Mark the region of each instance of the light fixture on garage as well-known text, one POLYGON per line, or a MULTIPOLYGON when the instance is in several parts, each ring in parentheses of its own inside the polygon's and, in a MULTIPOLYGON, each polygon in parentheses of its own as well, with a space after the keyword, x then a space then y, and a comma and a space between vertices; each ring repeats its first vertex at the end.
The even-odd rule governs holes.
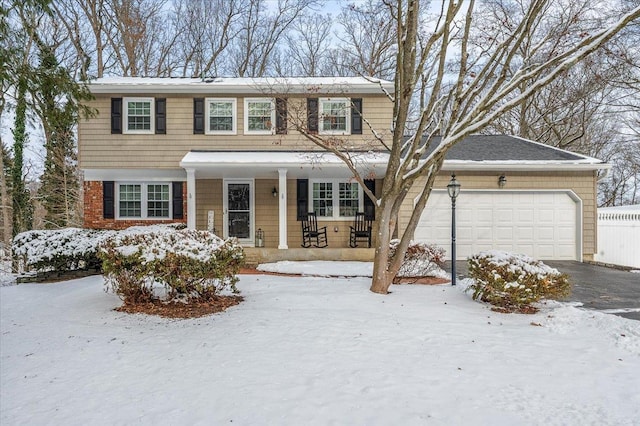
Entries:
POLYGON ((277 189, 274 185, 272 192, 272 195, 274 198, 277 197, 278 193, 277 189))
POLYGON ((451 266, 452 285, 455 286, 456 284, 456 236, 455 213, 455 209, 456 199, 460 192, 461 184, 455 179, 455 172, 451 176, 451 180, 447 186, 447 190, 452 202, 452 233, 451 266))
POLYGON ((498 179, 498 184, 500 188, 502 188, 506 185, 507 181, 505 174, 504 173, 500 175, 498 179))

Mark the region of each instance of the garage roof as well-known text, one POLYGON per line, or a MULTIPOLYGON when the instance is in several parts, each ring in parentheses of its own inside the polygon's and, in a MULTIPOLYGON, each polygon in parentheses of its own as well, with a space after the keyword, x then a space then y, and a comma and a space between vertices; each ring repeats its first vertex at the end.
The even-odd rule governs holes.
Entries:
MULTIPOLYGON (((505 161, 543 161, 547 160, 556 161, 578 161, 587 159, 601 161, 586 156, 552 147, 544 144, 514 136, 502 135, 470 135, 451 148, 446 155, 446 160, 481 161, 494 161, 498 160, 505 161)), ((429 153, 439 144, 441 137, 434 137, 429 153)))

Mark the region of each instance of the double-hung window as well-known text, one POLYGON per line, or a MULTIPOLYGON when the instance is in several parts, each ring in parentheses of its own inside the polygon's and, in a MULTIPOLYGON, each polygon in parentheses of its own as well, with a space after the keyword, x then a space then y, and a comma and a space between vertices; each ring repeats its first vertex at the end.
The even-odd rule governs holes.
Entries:
POLYGON ((206 130, 206 134, 236 134, 236 122, 237 108, 236 99, 228 98, 206 98, 206 115, 207 119, 206 130))
POLYGON ((128 133, 133 134, 137 133, 144 134, 150 134, 154 133, 154 98, 124 98, 124 133, 128 133))
POLYGON ((272 134, 274 130, 276 118, 275 114, 276 112, 274 99, 269 98, 246 98, 244 104, 244 114, 245 134, 272 134))
POLYGON ((334 134, 345 135, 350 134, 350 121, 351 113, 350 100, 346 98, 319 98, 319 116, 320 134, 334 134))
POLYGON ((351 182, 347 180, 335 179, 325 179, 323 180, 312 180, 310 186, 310 210, 316 213, 317 217, 328 219, 349 219, 355 217, 356 212, 363 210, 364 203, 363 192, 357 182, 351 182))
POLYGON ((118 186, 117 196, 118 214, 118 219, 166 219, 170 218, 171 199, 170 192, 171 183, 120 183, 118 186))

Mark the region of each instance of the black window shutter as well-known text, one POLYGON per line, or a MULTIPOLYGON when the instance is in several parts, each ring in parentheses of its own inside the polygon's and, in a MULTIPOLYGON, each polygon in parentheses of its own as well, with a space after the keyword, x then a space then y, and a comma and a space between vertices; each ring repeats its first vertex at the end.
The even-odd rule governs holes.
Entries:
POLYGON ((287 134, 287 100, 284 98, 276 98, 276 134, 287 134))
POLYGON ((122 134, 122 106, 123 102, 122 98, 111 98, 111 134, 122 134))
POLYGON ((308 188, 309 184, 308 179, 297 179, 297 220, 300 221, 307 217, 308 211, 308 188))
POLYGON ((103 219, 114 219, 115 195, 115 185, 114 181, 103 181, 103 219))
MULTIPOLYGON (((368 220, 375 220, 375 205, 373 201, 364 193, 364 208, 365 218, 368 220)), ((369 179, 364 180, 365 186, 369 189, 375 194, 375 180, 369 179)))
POLYGON ((318 98, 307 98, 307 125, 309 133, 314 133, 318 132, 318 98))
POLYGON ((351 112, 351 134, 362 134, 362 128, 363 130, 362 123, 362 98, 352 98, 351 101, 352 105, 351 112))
POLYGON ((166 134, 166 98, 155 98, 155 134, 166 134))
POLYGON ((204 98, 194 98, 194 105, 193 128, 193 134, 204 134, 204 98))
POLYGON ((183 208, 183 182, 172 182, 172 199, 173 219, 183 219, 184 215, 183 208))

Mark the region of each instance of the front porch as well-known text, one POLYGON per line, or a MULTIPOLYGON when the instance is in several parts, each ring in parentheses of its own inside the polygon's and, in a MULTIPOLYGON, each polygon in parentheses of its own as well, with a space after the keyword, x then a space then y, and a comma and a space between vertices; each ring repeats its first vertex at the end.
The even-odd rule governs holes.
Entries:
MULTIPOLYGON (((350 231, 358 212, 365 212, 371 220, 375 220, 375 207, 363 188, 353 180, 353 173, 338 157, 322 152, 245 152, 220 151, 190 151, 179 164, 186 170, 187 226, 191 229, 207 229, 224 238, 236 237, 247 250, 250 261, 254 263, 282 260, 370 260, 374 255, 358 255, 351 247, 350 231), (319 210, 318 227, 326 228, 328 247, 315 254, 313 249, 298 250, 303 241, 302 220, 307 217, 307 212, 319 210)), ((385 155, 360 151, 351 155, 357 160, 359 174, 366 177, 364 185, 375 194, 378 179, 378 189, 385 170, 385 155)))
POLYGON ((247 266, 254 267, 261 263, 268 263, 286 260, 295 261, 330 260, 351 261, 360 261, 369 262, 373 261, 375 250, 374 248, 296 248, 288 249, 268 248, 244 247, 247 266))

